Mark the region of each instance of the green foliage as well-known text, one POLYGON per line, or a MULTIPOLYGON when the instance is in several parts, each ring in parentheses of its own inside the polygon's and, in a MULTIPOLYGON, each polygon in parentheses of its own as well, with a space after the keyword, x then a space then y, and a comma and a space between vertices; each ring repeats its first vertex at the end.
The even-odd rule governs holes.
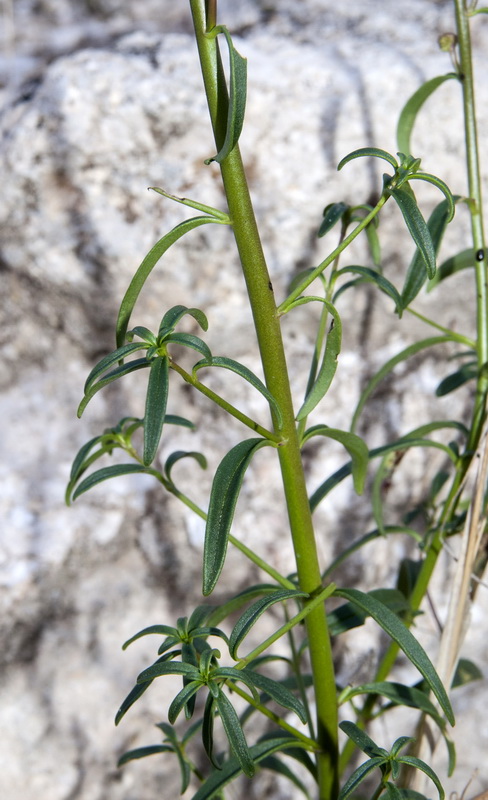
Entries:
MULTIPOLYGON (((487 10, 456 0, 459 46, 455 35, 444 37, 440 47, 451 54, 457 71, 428 80, 408 101, 399 116, 397 156, 379 147, 361 147, 343 157, 337 169, 363 158, 376 158, 389 164, 375 205, 360 200, 328 202, 318 226, 318 238, 337 236, 337 244, 318 265, 301 271, 290 283, 288 295, 276 305, 238 149, 246 105, 247 63, 235 48, 227 28, 216 23, 216 0, 189 0, 217 151, 206 163, 216 162, 221 170, 229 212, 152 187, 157 194, 203 214, 179 224, 157 242, 138 267, 123 298, 116 323, 116 347, 94 366, 87 378, 78 412, 80 416, 95 394, 126 375, 149 369, 143 418, 128 416, 81 447, 74 460, 66 493, 67 503, 112 477, 144 474, 153 477, 158 487, 184 503, 206 523, 202 565, 204 597, 217 587, 230 543, 266 575, 269 582, 243 586, 239 574, 235 595, 200 605, 174 624, 152 623, 126 641, 123 649, 148 636, 159 637, 156 660, 142 671, 116 713, 116 725, 158 678, 177 677, 179 687, 159 727, 164 743, 134 748, 120 757, 119 766, 153 755, 175 756, 181 775, 181 793, 192 790, 192 800, 222 799, 224 788, 240 774, 251 778, 260 767, 288 779, 296 790, 311 800, 310 780, 315 782, 320 800, 364 797, 364 780, 380 776, 371 800, 425 800, 423 795, 404 786, 405 771, 421 771, 434 785, 442 800, 445 790, 431 766, 417 757, 413 738, 400 735, 389 750, 377 745, 366 729, 373 720, 400 706, 432 722, 448 748, 449 774, 454 770, 455 754, 448 728, 455 721, 449 696, 431 660, 412 630, 446 537, 459 532, 474 512, 465 490, 467 471, 480 453, 488 390, 488 300, 474 109, 468 93, 473 81, 467 19, 487 10), (178 304, 165 312, 156 333, 143 324, 128 329, 139 295, 156 264, 184 234, 209 223, 228 225, 234 233, 254 321, 265 380, 228 355, 214 356, 204 339, 183 328, 196 324, 206 333, 209 324, 203 310, 178 304), (437 331, 407 345, 377 368, 363 387, 351 420, 341 428, 319 421, 307 427, 309 415, 330 412, 332 402, 328 395, 340 365, 343 331, 352 323, 340 308, 345 292, 361 292, 365 283, 392 299, 398 319, 412 314, 437 331), (435 395, 443 396, 472 382, 474 389, 469 426, 457 419, 431 419, 372 448, 357 432, 363 411, 379 387, 394 379, 394 369, 427 354, 447 364, 454 357, 460 366, 442 378, 435 395), (219 460, 205 511, 175 485, 173 473, 182 459, 205 470, 207 457, 196 450, 175 450, 156 468, 168 424, 193 429, 193 422, 171 413, 171 381, 180 379, 217 407, 217 450, 222 451, 227 414, 253 431, 253 438, 241 439, 219 460), (453 194, 441 178, 421 170, 421 160, 410 155, 410 142, 419 111, 438 87, 455 77, 464 92, 468 151, 469 200, 453 194), (287 577, 244 543, 234 515, 245 477, 258 449, 271 445, 280 467, 290 528, 278 535, 293 544, 295 560, 287 577), (477 324, 475 336, 453 331, 416 310, 414 304, 424 288, 430 292, 462 269, 475 280, 477 303, 472 315, 477 324), (391 640, 371 678, 357 685, 337 686, 331 640, 362 627, 371 618, 391 640), (406 538, 415 552, 388 564, 392 586, 338 589, 329 580, 354 554, 392 536, 406 538), (301 403, 288 376, 281 326, 283 317, 310 303, 320 310, 304 396, 301 403), (312 513, 350 475, 355 491, 368 499, 374 530, 363 529, 361 521, 345 540, 341 530, 315 530, 312 513), (423 496, 398 512, 387 504, 388 493, 410 449, 436 450, 444 461, 429 478, 423 496), (399 209, 398 232, 409 232, 413 255, 399 286, 383 273, 384 252, 377 229, 382 208, 393 199, 399 209), (270 431, 200 381, 202 371, 223 368, 258 392, 270 410, 270 431), (339 441, 350 458, 308 496, 304 463, 317 439, 339 441), (456 204, 464 201, 473 221, 473 239, 437 266, 445 231, 453 219, 456 204), (411 187, 418 180, 433 184, 444 196, 426 221, 411 187), (419 673, 419 683, 410 686, 395 679, 395 661, 400 650, 419 673), (348 246, 364 232, 368 248, 366 264, 341 264, 348 246), (189 372, 176 359, 180 346, 199 355, 189 372), (319 557, 317 538, 331 537, 323 551, 336 553, 325 565, 319 557), (218 40, 223 38, 229 53, 228 80, 222 65, 218 40), (346 704, 355 721, 338 722, 338 706, 346 704), (369 758, 351 771, 350 764, 356 748, 369 758), (125 461, 98 466, 98 460, 116 457, 121 450, 125 461), (207 759, 202 769, 197 742, 199 738, 207 759), (239 653, 245 640, 253 643, 246 657, 239 653), (271 623, 274 631, 263 639, 259 631, 271 623), (340 606, 328 604, 331 596, 347 601, 340 606), (340 750, 339 727, 348 738, 340 750)), ((460 641, 453 644, 453 663, 458 663, 451 689, 481 677, 478 667, 460 656, 460 641)), ((480 550, 466 573, 480 577, 486 557, 480 550)))

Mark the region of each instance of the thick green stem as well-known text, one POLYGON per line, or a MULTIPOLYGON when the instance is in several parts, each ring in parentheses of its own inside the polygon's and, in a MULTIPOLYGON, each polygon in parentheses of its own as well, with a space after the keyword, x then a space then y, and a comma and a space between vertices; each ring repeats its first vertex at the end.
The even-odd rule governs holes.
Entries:
MULTIPOLYGON (((278 402, 283 416, 281 432, 284 440, 278 451, 295 554, 300 588, 309 594, 313 594, 321 588, 321 576, 299 445, 278 313, 257 227, 239 150, 237 145, 222 162, 221 171, 234 233, 249 297, 267 386, 278 402)), ((320 603, 306 618, 306 623, 314 681, 317 716, 317 739, 320 750, 317 757, 320 800, 335 800, 338 793, 337 758, 338 723, 334 671, 324 603, 320 603)), ((227 118, 228 99, 223 70, 216 38, 206 37, 205 0, 190 0, 207 99, 218 150, 224 141, 227 118)))

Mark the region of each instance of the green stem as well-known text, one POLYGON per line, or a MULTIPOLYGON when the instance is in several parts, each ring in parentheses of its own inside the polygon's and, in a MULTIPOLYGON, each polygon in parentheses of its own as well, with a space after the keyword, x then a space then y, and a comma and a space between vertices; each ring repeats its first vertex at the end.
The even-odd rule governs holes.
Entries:
POLYGON ((279 313, 283 314, 287 312, 291 305, 316 278, 333 262, 337 259, 340 255, 351 243, 367 226, 376 216, 385 204, 390 195, 382 194, 379 201, 371 211, 357 226, 349 235, 345 237, 335 249, 295 288, 281 304, 278 309, 279 313))
POLYGON ((476 342, 472 339, 461 334, 459 334, 452 330, 443 326, 431 319, 425 316, 411 307, 409 305, 405 310, 426 324, 434 328, 451 337, 452 339, 476 351, 476 342))
MULTIPOLYGON (((321 588, 321 574, 294 416, 294 412, 280 326, 279 317, 258 231, 239 150, 237 145, 222 162, 221 171, 231 219, 254 320, 266 383, 281 409, 283 416, 283 445, 277 448, 280 464, 300 587, 305 593, 313 595, 321 588)), ((335 800, 338 793, 337 759, 338 723, 334 668, 324 603, 322 602, 306 617, 306 623, 314 683, 317 714, 317 741, 320 749, 317 758, 319 793, 320 800, 335 800)), ((198 48, 209 110, 218 151, 225 139, 227 119, 228 97, 217 39, 206 36, 205 3, 201 0, 190 0, 198 48)))
POLYGON ((231 415, 248 427, 270 441, 279 444, 282 440, 282 436, 278 433, 274 433, 268 430, 257 423, 202 383, 199 380, 170 358, 170 368, 177 372, 185 381, 203 394, 231 415))
POLYGON ((235 668, 241 669, 245 667, 252 661, 268 649, 273 644, 285 635, 303 620, 318 607, 323 604, 326 599, 333 594, 337 587, 333 582, 329 586, 320 591, 316 597, 307 601, 302 609, 263 642, 255 648, 244 658, 240 659, 235 668))
POLYGON ((488 379, 485 368, 488 361, 488 301, 487 268, 488 260, 485 245, 484 232, 482 190, 477 131, 470 26, 465 0, 454 0, 459 52, 460 70, 460 80, 462 88, 465 130, 466 154, 471 224, 473 247, 476 253, 477 326, 478 342, 478 363, 480 372, 478 380, 473 417, 473 425, 469 445, 470 449, 475 449, 480 435, 485 416, 488 379))

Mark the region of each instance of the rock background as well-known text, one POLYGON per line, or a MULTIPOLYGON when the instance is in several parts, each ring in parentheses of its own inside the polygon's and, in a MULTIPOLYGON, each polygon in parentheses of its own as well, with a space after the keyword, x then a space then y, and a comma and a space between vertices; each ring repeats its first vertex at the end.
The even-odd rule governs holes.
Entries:
MULTIPOLYGON (((153 724, 163 718, 171 681, 160 681, 114 731, 112 718, 138 671, 153 660, 154 644, 145 640, 122 654, 119 645, 140 628, 156 622, 170 623, 199 602, 202 525, 170 498, 161 496, 150 480, 126 478, 98 488, 67 510, 62 500, 72 458, 83 442, 127 414, 143 415, 143 387, 131 378, 96 397, 80 423, 74 418, 84 379, 94 362, 113 346, 113 327, 118 303, 137 264, 156 240, 185 216, 185 209, 145 190, 150 184, 215 205, 223 203, 217 168, 202 165, 213 151, 187 5, 166 0, 124 3, 107 0, 17 0, 3 4, 3 46, 0 69, 2 191, 0 195, 2 301, 0 538, 0 727, 4 734, 0 774, 0 796, 13 800, 137 800, 177 796, 179 782, 164 760, 140 762, 117 772, 115 760, 127 748, 159 741, 153 724)), ((329 0, 221 2, 221 18, 236 35, 237 48, 249 59, 249 100, 242 146, 276 293, 280 297, 294 271, 317 262, 328 243, 314 239, 324 205, 340 199, 364 201, 381 186, 381 168, 357 162, 336 173, 337 160, 354 148, 370 144, 394 152, 396 120, 404 102, 423 80, 451 69, 435 42, 438 34, 453 28, 451 2, 356 0, 340 5, 329 0)), ((178 302, 203 308, 211 321, 207 340, 214 353, 224 353, 260 370, 229 232, 217 226, 192 232, 164 257, 138 307, 134 322, 154 328, 165 310, 178 302)), ((414 319, 397 320, 388 302, 367 289, 344 296, 342 310, 346 342, 334 388, 317 418, 344 428, 366 378, 389 356, 428 331, 414 319)), ((429 355, 402 369, 364 415, 363 430, 371 447, 431 416, 462 416, 470 398, 467 390, 434 402, 432 393, 447 367, 429 355)), ((238 533, 284 572, 290 570, 290 548, 278 537, 283 510, 272 491, 277 479, 273 457, 263 450, 246 480, 237 515, 238 533), (250 505, 254 491, 269 484, 272 500, 261 495, 250 505)), ((413 141, 426 169, 442 176, 457 193, 465 193, 458 89, 447 83, 422 111, 413 141)), ((460 795, 477 767, 470 794, 488 786, 483 756, 488 742, 485 680, 457 691, 459 769, 446 788, 460 795)), ((169 411, 183 411, 201 426, 192 434, 174 429, 165 434, 162 457, 176 449, 202 450, 213 468, 243 431, 227 421, 222 432, 217 413, 173 381, 169 411)), ((343 484, 319 515, 324 560, 336 551, 329 530, 345 543, 371 527, 367 507, 343 484)), ((297 393, 307 380, 304 370, 316 319, 309 306, 284 323, 297 393)), ((385 273, 394 279, 404 272, 412 251, 395 210, 386 209, 382 223, 385 273)), ((435 296, 435 317, 470 333, 469 290, 458 276, 435 296)), ((338 656, 342 680, 356 680, 363 663, 375 662, 378 640, 367 630, 347 640, 338 656)), ((365 587, 378 586, 392 578, 386 565, 402 551, 396 542, 382 545, 353 568, 365 587)), ((392 513, 423 494, 418 478, 431 463, 422 453, 410 457, 392 495, 392 513)), ((486 590, 481 589, 465 651, 486 666, 486 590)), ((341 449, 315 447, 308 474, 313 488, 342 463, 341 449)), ((264 418, 259 398, 221 375, 208 378, 235 403, 264 418)), ((260 578, 231 551, 223 576, 221 593, 260 578)), ((177 475, 204 507, 211 473, 183 463, 177 475)), ((291 787, 263 775, 244 795, 293 798, 291 787)), ((445 612, 451 568, 447 557, 436 575, 439 613, 445 612)), ((461 208, 444 250, 465 248, 466 220, 461 208)), ((473 27, 478 60, 488 48, 488 27, 481 16, 473 27)), ((488 85, 479 85, 480 131, 488 131, 488 85)), ((427 210, 437 199, 435 190, 418 190, 427 210)), ((427 615, 417 625, 427 638, 434 629, 427 615)), ((358 244, 349 263, 361 263, 366 254, 358 244)), ((417 305, 432 314, 432 300, 428 296, 417 305)), ((486 135, 481 142, 486 164, 486 135)))

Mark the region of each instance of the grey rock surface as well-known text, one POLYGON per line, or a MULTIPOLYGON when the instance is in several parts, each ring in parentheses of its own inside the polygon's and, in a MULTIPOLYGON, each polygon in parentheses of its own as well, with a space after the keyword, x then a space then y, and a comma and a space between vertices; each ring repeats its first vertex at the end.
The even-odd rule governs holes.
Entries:
MULTIPOLYGON (((155 241, 187 215, 185 209, 145 190, 152 185, 216 206, 224 204, 216 166, 202 165, 213 150, 187 4, 170 2, 120 3, 109 1, 21 0, 5 5, 5 44, 1 64, 1 125, 0 262, 4 299, 2 303, 0 539, 0 728, 7 735, 0 761, 0 796, 13 800, 137 800, 177 796, 180 782, 162 759, 115 769, 116 758, 129 747, 158 742, 156 729, 174 687, 169 680, 153 686, 116 731, 112 719, 137 673, 154 658, 154 643, 145 641, 121 653, 121 642, 148 624, 173 622, 200 602, 202 524, 174 500, 160 493, 149 478, 129 477, 103 485, 66 508, 62 498, 73 456, 85 441, 128 414, 143 416, 143 386, 130 379, 97 396, 79 423, 75 417, 84 379, 96 360, 113 347, 113 328, 118 305, 136 266, 155 241)), ((395 126, 403 103, 424 79, 450 70, 447 57, 438 51, 435 37, 453 25, 450 3, 411 0, 334 3, 330 0, 222 2, 221 17, 237 33, 236 44, 249 61, 249 98, 242 147, 276 294, 281 297, 295 271, 316 263, 333 239, 315 240, 324 205, 339 200, 368 200, 381 186, 381 167, 356 163, 336 172, 338 159, 358 146, 371 145, 395 152, 395 126)), ((134 322, 155 328, 165 310, 178 303, 202 307, 211 321, 207 341, 213 352, 241 360, 259 374, 260 366, 229 231, 208 225, 184 238, 159 264, 150 288, 142 294, 134 322)), ((345 428, 364 382, 385 359, 430 330, 412 318, 398 321, 387 301, 366 288, 341 302, 346 341, 333 392, 313 420, 345 428)), ((411 429, 430 416, 462 416, 470 396, 464 391, 433 402, 433 393, 446 368, 431 356, 397 372, 386 396, 378 396, 364 417, 363 430, 371 447, 411 429)), ((161 460, 175 449, 201 450, 210 460, 206 474, 193 464, 179 466, 178 478, 202 507, 206 505, 212 469, 242 434, 241 426, 221 422, 213 409, 173 381, 169 412, 185 413, 198 424, 196 433, 171 428, 165 436, 161 460)), ((284 517, 273 454, 263 450, 245 482, 237 516, 237 532, 285 573, 291 570, 291 547, 278 536, 284 517), (271 488, 269 496, 252 497, 264 484, 271 488)), ((444 86, 421 115, 413 141, 426 169, 441 176, 459 195, 465 192, 458 88, 444 86)), ((483 754, 488 742, 488 727, 483 712, 486 681, 458 691, 459 770, 447 790, 461 792, 476 768, 482 769, 469 790, 486 788, 483 754)), ((346 483, 336 490, 333 503, 318 512, 319 525, 349 542, 372 523, 363 505, 346 483)), ((284 324, 297 397, 306 385, 304 369, 317 319, 308 305, 284 324)), ((382 223, 385 273, 393 279, 404 273, 413 252, 395 210, 386 209, 382 223)), ((466 282, 457 277, 436 295, 436 317, 469 335, 475 322, 465 312, 466 282)), ((378 638, 368 631, 347 639, 339 655, 342 680, 355 680, 363 663, 376 658, 378 638)), ((398 544, 381 543, 372 559, 354 566, 364 586, 378 586, 391 577, 387 564, 400 553, 398 544)), ((432 462, 421 454, 413 455, 393 493, 395 508, 423 496, 417 478, 432 462)), ((231 401, 267 422, 260 396, 218 373, 207 379, 231 401)), ((466 649, 486 666, 486 590, 481 588, 466 649)), ((223 576, 222 592, 262 578, 231 551, 223 576)), ((309 466, 312 489, 344 461, 340 447, 327 447, 309 466)), ((245 796, 294 797, 290 786, 264 776, 245 796)), ((445 613, 453 561, 446 557, 437 576, 439 613, 445 613)), ((466 222, 461 209, 455 229, 446 236, 445 250, 464 248, 466 222)), ((480 131, 488 131, 488 85, 479 82, 480 131)), ((488 46, 487 26, 479 23, 474 37, 479 59, 488 46)), ((426 211, 438 200, 430 187, 418 190, 426 211)), ((325 560, 338 546, 325 534, 319 545, 325 560)), ((350 263, 362 263, 366 252, 360 243, 352 249, 350 263)), ((426 615, 419 632, 434 639, 436 634, 426 615)), ((428 296, 417 307, 433 313, 428 296)), ((481 141, 485 162, 488 138, 481 141)))

